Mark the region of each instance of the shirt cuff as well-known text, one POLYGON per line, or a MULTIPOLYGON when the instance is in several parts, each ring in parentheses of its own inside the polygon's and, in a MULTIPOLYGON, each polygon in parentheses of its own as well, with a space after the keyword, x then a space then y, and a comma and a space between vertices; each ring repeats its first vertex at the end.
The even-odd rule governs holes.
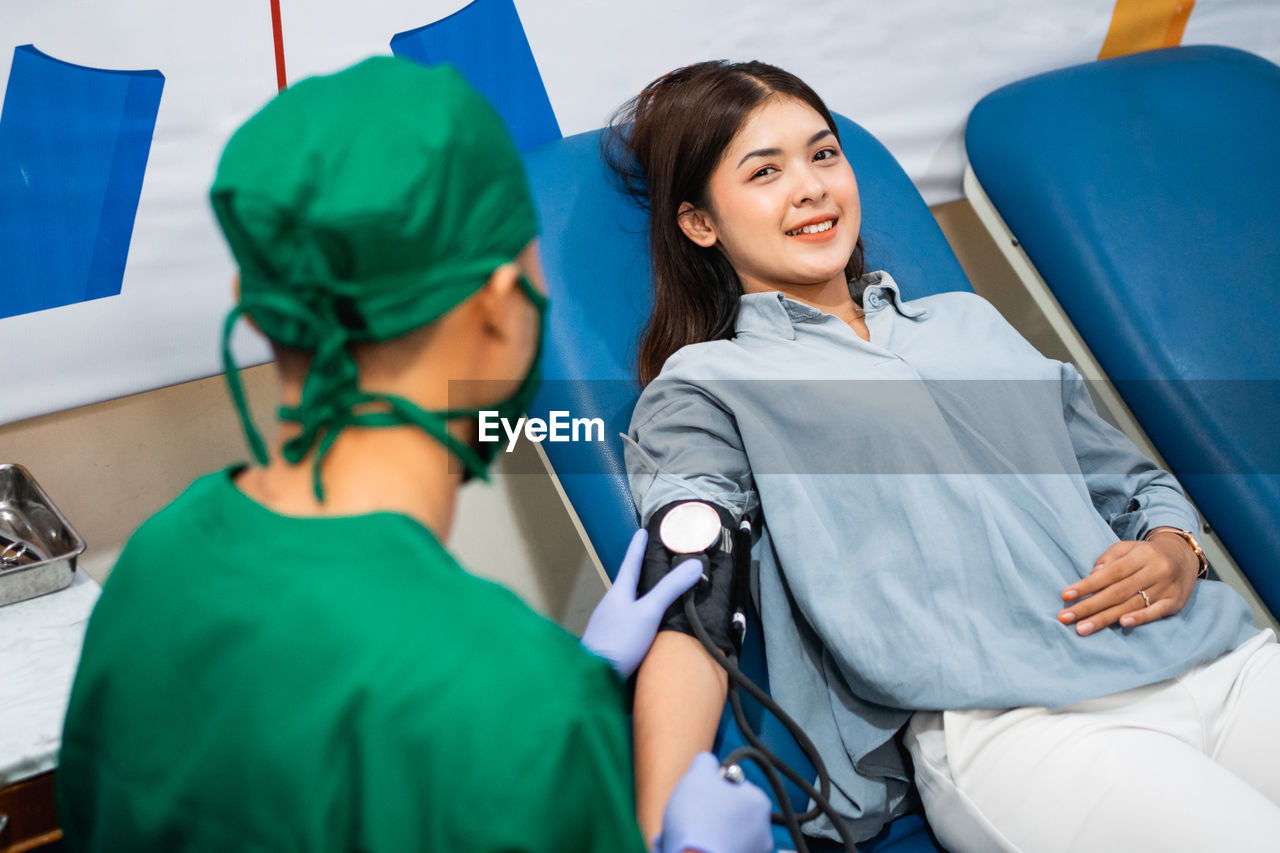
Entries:
POLYGON ((1161 499, 1148 495, 1139 495, 1130 501, 1125 512, 1111 519, 1111 526, 1121 540, 1143 540, 1152 529, 1165 526, 1173 527, 1197 534, 1201 526, 1199 518, 1186 501, 1179 496, 1175 499, 1161 499))

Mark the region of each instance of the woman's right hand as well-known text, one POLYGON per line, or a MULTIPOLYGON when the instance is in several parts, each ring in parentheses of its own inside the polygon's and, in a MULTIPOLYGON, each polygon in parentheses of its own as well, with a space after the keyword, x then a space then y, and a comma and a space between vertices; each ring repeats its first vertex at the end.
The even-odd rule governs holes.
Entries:
POLYGON ((680 780, 671 796, 665 811, 662 832, 655 843, 656 853, 681 853, 692 850, 701 853, 770 853, 774 848, 770 819, 772 805, 769 797, 760 788, 748 781, 733 782, 721 775, 719 761, 710 752, 702 752, 695 757, 689 769, 680 780))

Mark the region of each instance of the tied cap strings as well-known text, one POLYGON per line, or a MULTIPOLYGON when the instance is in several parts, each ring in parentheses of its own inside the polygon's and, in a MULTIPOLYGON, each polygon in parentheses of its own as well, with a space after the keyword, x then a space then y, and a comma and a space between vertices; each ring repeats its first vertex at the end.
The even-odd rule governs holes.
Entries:
POLYGON ((468 411, 451 409, 441 412, 428 412, 400 396, 362 391, 358 385, 358 368, 348 348, 351 330, 340 314, 349 318, 353 309, 348 305, 340 312, 337 300, 323 290, 295 286, 287 290, 261 292, 243 299, 229 313, 223 328, 222 357, 231 395, 253 456, 261 466, 269 462, 266 445, 253 422, 247 399, 231 349, 231 334, 240 317, 272 313, 310 331, 309 338, 315 341, 314 353, 296 406, 281 405, 279 419, 299 424, 302 429, 282 446, 282 455, 289 464, 299 464, 315 449, 312 465, 313 491, 318 501, 324 500, 321 472, 324 459, 341 431, 347 427, 389 427, 411 424, 422 429, 453 452, 472 476, 487 478, 487 467, 474 450, 448 432, 447 420, 472 414, 468 411))

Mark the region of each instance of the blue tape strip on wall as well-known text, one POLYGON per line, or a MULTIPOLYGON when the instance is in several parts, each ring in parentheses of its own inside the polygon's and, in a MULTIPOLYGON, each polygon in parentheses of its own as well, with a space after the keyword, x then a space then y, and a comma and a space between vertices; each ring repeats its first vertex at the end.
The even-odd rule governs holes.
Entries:
POLYGON ((74 65, 43 54, 32 45, 16 47, 0 119, 0 314, 2 318, 119 294, 164 82, 160 71, 113 71, 74 65))
POLYGON ((513 0, 476 0, 454 14, 425 26, 395 35, 389 44, 394 55, 426 64, 451 63, 492 103, 506 122, 519 150, 524 151, 547 142, 561 138, 561 132, 513 0))

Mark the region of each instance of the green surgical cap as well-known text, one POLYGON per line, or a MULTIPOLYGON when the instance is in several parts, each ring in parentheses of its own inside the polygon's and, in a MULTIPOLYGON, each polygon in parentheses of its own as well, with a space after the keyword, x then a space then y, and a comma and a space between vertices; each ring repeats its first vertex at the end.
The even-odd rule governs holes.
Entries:
POLYGON ((231 386, 256 458, 265 464, 266 453, 248 415, 227 339, 239 314, 246 312, 271 341, 315 352, 299 406, 281 409, 281 417, 303 424, 303 433, 284 447, 287 460, 297 463, 320 441, 321 456, 343 426, 361 422, 351 414, 358 405, 367 409, 372 397, 357 391, 356 367, 346 348, 350 341, 384 341, 433 322, 479 289, 497 267, 512 261, 537 234, 537 216, 521 161, 504 123, 489 103, 450 66, 425 67, 402 59, 379 56, 329 76, 309 78, 280 93, 232 136, 223 153, 211 191, 212 206, 240 269, 240 302, 227 319, 223 349, 231 386))

